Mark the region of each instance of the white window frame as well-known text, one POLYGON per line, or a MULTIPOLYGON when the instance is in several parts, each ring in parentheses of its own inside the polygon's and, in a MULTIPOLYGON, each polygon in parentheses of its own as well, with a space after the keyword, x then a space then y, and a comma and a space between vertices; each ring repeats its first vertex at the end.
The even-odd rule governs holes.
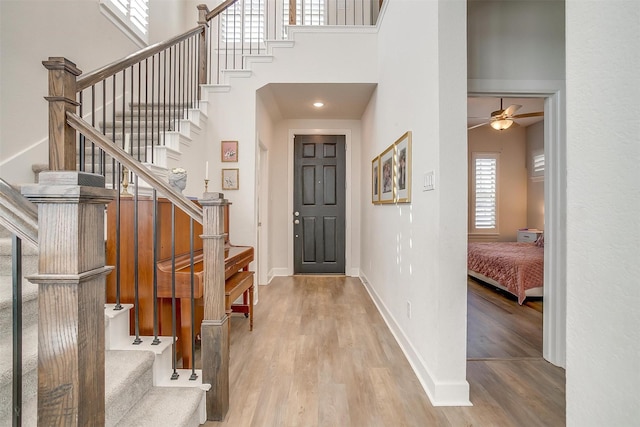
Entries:
POLYGON ((149 0, 100 0, 100 11, 116 26, 140 47, 146 47, 149 42, 149 0))
POLYGON ((474 234, 499 234, 499 181, 500 153, 494 152, 472 152, 471 179, 471 201, 470 228, 470 232, 474 234), (476 209, 477 193, 476 187, 478 175, 476 169, 477 161, 482 159, 491 159, 495 161, 495 173, 494 178, 495 182, 494 199, 494 227, 477 227, 476 209))

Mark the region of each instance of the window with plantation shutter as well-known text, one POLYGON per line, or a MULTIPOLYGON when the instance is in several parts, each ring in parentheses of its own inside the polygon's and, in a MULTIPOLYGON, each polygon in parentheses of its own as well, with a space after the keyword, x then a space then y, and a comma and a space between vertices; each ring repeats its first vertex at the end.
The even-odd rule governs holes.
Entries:
POLYGON ((479 232, 486 231, 497 232, 497 186, 498 160, 499 154, 495 153, 473 153, 473 170, 472 174, 473 180, 473 211, 472 215, 474 231, 479 232))
POLYGON ((532 158, 532 168, 530 174, 532 181, 541 181, 544 179, 545 161, 545 157, 543 152, 539 152, 537 153, 533 153, 532 158))
POLYGON ((149 13, 148 0, 100 0, 101 11, 118 27, 141 46, 145 46, 148 42, 149 13))
MULTIPOLYGON (((326 20, 325 13, 325 0, 296 0, 296 25, 325 25, 326 20)), ((283 34, 286 27, 289 23, 289 1, 283 1, 283 21, 285 24, 283 27, 283 34)))
POLYGON ((264 0, 246 0, 243 2, 238 1, 221 14, 221 37, 223 42, 234 43, 257 43, 264 42, 265 26, 265 4, 264 0))

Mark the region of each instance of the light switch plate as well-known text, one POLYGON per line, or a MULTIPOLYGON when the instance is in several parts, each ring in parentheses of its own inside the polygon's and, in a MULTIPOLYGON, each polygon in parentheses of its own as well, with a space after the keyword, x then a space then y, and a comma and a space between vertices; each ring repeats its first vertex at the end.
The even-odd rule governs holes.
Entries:
POLYGON ((434 171, 430 171, 425 173, 424 172, 423 181, 423 191, 427 191, 434 190, 435 188, 435 175, 434 171))

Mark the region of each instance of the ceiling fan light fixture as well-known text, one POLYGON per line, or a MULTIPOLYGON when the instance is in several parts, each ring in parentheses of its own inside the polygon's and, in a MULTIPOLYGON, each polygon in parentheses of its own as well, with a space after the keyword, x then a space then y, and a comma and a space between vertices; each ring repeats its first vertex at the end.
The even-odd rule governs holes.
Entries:
POLYGON ((507 119, 502 119, 498 120, 495 120, 491 122, 490 126, 496 130, 500 131, 508 129, 513 123, 513 120, 507 119))

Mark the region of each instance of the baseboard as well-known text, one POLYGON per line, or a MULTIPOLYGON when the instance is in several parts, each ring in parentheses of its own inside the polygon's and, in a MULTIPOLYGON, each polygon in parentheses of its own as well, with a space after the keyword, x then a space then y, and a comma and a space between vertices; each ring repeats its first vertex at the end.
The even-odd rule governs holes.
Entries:
POLYGON ((400 327, 391 313, 382 301, 371 285, 365 274, 361 272, 359 277, 365 288, 369 294, 379 312, 404 354, 431 402, 435 406, 472 406, 469 397, 469 385, 467 381, 455 382, 438 382, 429 371, 424 361, 417 352, 400 327))
POLYGON ((273 268, 269 271, 268 276, 268 283, 272 282, 271 281, 274 277, 285 276, 289 276, 290 274, 288 268, 273 268))

